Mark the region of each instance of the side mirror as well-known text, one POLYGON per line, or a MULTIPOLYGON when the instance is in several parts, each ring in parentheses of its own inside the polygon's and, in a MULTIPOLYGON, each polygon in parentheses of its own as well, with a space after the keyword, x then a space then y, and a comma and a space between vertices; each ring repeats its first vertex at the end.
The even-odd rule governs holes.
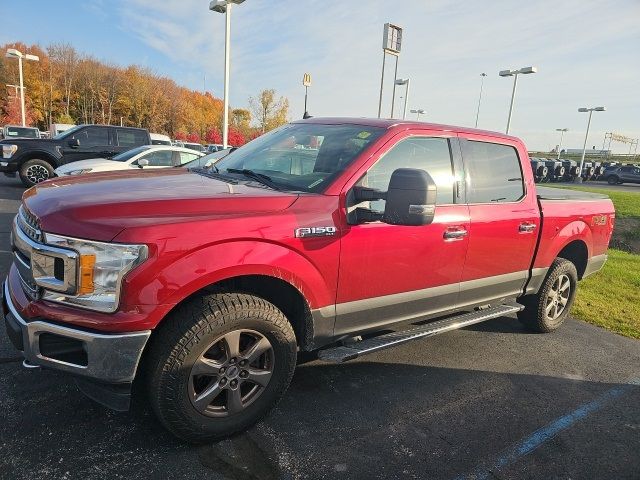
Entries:
POLYGON ((149 163, 148 159, 141 159, 136 163, 138 163, 138 167, 141 168, 145 167, 149 165, 149 163))
POLYGON ((68 141, 68 146, 72 148, 77 148, 80 146, 80 142, 79 139, 73 138, 68 141))
POLYGON ((392 174, 386 196, 386 203, 382 221, 389 224, 418 226, 431 224, 435 215, 436 195, 436 184, 430 175, 426 171, 419 169, 401 168, 395 170, 392 174))

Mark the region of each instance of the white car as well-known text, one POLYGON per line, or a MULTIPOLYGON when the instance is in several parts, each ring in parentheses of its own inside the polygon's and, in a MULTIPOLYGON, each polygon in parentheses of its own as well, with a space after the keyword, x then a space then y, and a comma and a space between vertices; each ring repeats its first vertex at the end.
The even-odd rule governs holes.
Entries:
POLYGON ((77 175, 89 173, 133 169, 149 169, 173 167, 181 166, 202 156, 204 154, 187 148, 159 145, 144 145, 119 154, 110 159, 100 158, 90 159, 73 162, 63 165, 55 169, 55 175, 60 176, 77 175))

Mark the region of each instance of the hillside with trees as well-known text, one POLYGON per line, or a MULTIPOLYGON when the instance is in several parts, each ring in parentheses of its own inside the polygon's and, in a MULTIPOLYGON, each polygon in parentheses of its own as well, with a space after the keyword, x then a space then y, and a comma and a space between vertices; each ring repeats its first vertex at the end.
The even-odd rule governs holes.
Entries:
MULTIPOLYGON (((20 42, 2 45, 2 49, 15 48, 24 53, 30 53, 41 57, 39 62, 23 61, 27 124, 45 130, 53 123, 90 123, 133 126, 146 128, 151 132, 167 134, 172 138, 205 143, 221 143, 223 101, 208 92, 195 91, 178 85, 174 80, 160 76, 148 69, 133 65, 124 67, 106 63, 77 51, 73 46, 64 43, 52 44, 44 48, 37 45, 28 46, 20 42)), ((275 90, 268 89, 249 99, 250 109, 234 108, 230 110, 229 142, 234 145, 240 145, 266 131, 286 123, 288 114, 288 100, 282 97, 277 98, 275 90)), ((4 85, 19 85, 18 61, 2 56, 0 60, 0 123, 5 124, 20 124, 19 88, 4 85)))

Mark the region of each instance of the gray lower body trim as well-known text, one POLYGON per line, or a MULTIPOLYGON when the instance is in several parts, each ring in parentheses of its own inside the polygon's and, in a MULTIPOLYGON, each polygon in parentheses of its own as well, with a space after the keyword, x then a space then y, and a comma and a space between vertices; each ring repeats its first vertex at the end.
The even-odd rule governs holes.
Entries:
POLYGON ((371 330, 387 325, 400 322, 421 319, 439 315, 473 306, 512 299, 521 295, 528 276, 528 270, 506 274, 424 289, 343 303, 336 305, 336 317, 334 337, 344 336, 350 333, 371 330))
POLYGON ((527 284, 525 292, 528 295, 532 294, 536 294, 540 289, 547 275, 549 268, 534 268, 531 272, 531 276, 529 281, 527 284))
POLYGON ((23 354, 26 361, 31 364, 50 368, 110 383, 125 383, 133 381, 142 352, 151 332, 150 330, 131 333, 119 334, 103 334, 88 332, 73 328, 60 326, 39 320, 28 322, 21 317, 13 304, 9 293, 7 280, 4 284, 4 302, 12 319, 7 319, 18 325, 22 336, 23 354), (40 345, 40 336, 44 334, 52 334, 81 342, 87 357, 87 364, 83 365, 48 357, 41 352, 40 345))
POLYGON ((322 308, 311 310, 313 336, 310 341, 306 342, 303 349, 307 351, 312 351, 325 345, 332 342, 334 337, 335 316, 335 304, 322 308))
POLYGON ((588 260, 586 268, 582 278, 584 278, 590 275, 599 271, 604 265, 608 257, 607 253, 601 255, 593 256, 588 260))

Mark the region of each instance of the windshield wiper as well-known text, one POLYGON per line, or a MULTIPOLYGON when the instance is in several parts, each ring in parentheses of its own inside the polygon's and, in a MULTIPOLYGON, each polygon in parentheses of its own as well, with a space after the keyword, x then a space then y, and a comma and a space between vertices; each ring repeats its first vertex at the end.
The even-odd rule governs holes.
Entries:
POLYGON ((231 184, 239 184, 236 180, 217 172, 212 172, 207 169, 200 167, 190 168, 188 170, 202 175, 210 178, 223 180, 225 182, 231 184))
POLYGON ((236 173, 244 175, 265 185, 275 190, 279 191, 281 190, 272 180, 268 175, 262 174, 249 169, 244 169, 228 168, 226 171, 229 173, 236 173))

